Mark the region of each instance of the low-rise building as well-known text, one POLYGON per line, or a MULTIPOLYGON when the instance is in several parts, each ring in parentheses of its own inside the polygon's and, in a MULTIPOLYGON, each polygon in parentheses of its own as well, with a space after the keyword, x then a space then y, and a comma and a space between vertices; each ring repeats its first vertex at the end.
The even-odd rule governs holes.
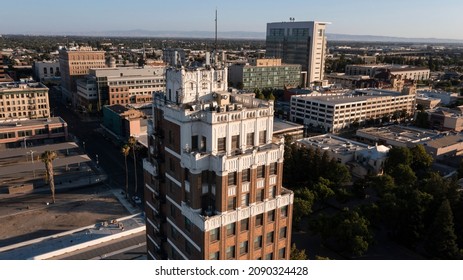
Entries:
POLYGON ((0 51, 0 83, 5 82, 13 82, 13 79, 6 74, 4 66, 5 68, 6 66, 4 65, 2 53, 0 51))
POLYGON ((459 132, 463 130, 463 112, 460 110, 454 110, 447 108, 443 107, 439 107, 428 111, 429 116, 429 120, 432 128, 440 130, 450 130, 459 132))
POLYGON ((56 61, 37 61, 33 63, 33 69, 34 79, 37 81, 44 83, 49 83, 47 82, 55 83, 60 81, 60 78, 59 61, 55 60, 56 61))
POLYGON ((417 105, 421 105, 424 109, 432 109, 439 105, 439 104, 441 101, 440 99, 426 96, 426 95, 421 94, 417 94, 416 101, 417 105))
POLYGON ((452 103, 457 99, 458 95, 457 93, 448 92, 435 90, 417 90, 417 93, 422 96, 439 99, 441 104, 444 105, 448 105, 452 103))
POLYGON ((461 155, 463 151, 463 134, 453 134, 449 135, 443 135, 440 137, 431 140, 424 143, 425 150, 434 158, 449 157, 459 155, 461 155))
POLYGON ((80 107, 83 108, 88 111, 92 111, 95 107, 93 106, 97 104, 98 98, 97 84, 95 80, 91 79, 79 79, 81 80, 77 80, 77 93, 79 101, 80 107))
POLYGON ((123 142, 131 136, 138 137, 141 132, 141 128, 140 121, 143 115, 140 111, 126 107, 122 105, 117 104, 103 107, 103 127, 118 140, 123 142))
POLYGON ((273 137, 276 138, 280 138, 278 137, 283 136, 288 139, 290 139, 289 138, 294 141, 303 138, 304 128, 304 126, 302 125, 287 121, 282 120, 277 118, 274 118, 273 127, 273 137))
POLYGON ((331 134, 325 134, 299 140, 296 142, 307 147, 318 149, 322 152, 327 152, 329 157, 335 159, 338 163, 347 164, 349 165, 353 174, 359 177, 362 177, 368 174, 382 174, 385 160, 389 151, 388 147, 381 145, 370 146, 366 144, 354 141, 331 134))
POLYGON ((389 77, 393 76, 400 77, 407 80, 427 80, 430 76, 430 72, 429 68, 423 67, 416 67, 407 65, 373 64, 365 64, 359 65, 347 65, 345 73, 347 75, 366 75, 373 78, 382 73, 387 73, 389 77))
POLYGON ((333 73, 327 74, 325 76, 329 83, 335 85, 333 86, 351 89, 362 88, 369 88, 378 86, 377 82, 371 78, 367 75, 347 75, 344 73, 333 73))
POLYGON ((356 132, 356 136, 360 141, 372 144, 378 143, 384 145, 390 145, 396 147, 407 147, 411 148, 417 145, 438 137, 439 133, 434 131, 413 127, 407 126, 391 125, 393 126, 374 127, 359 129, 356 132))
POLYGON ((68 139, 68 134, 67 123, 60 117, 33 119, 0 121, 0 149, 22 147, 36 146, 37 145, 63 142, 68 139))

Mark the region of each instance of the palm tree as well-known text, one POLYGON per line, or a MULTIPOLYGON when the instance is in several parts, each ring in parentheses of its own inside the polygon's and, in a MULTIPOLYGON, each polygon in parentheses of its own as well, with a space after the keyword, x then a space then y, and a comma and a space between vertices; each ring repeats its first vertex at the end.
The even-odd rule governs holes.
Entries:
POLYGON ((52 163, 57 157, 57 156, 56 152, 47 150, 42 153, 40 157, 41 161, 45 163, 46 171, 46 177, 50 186, 51 191, 52 195, 52 202, 55 203, 55 187, 54 180, 53 163, 52 163))
POLYGON ((125 162, 126 180, 125 193, 126 191, 126 199, 128 196, 128 172, 127 161, 127 157, 129 154, 130 150, 130 146, 126 144, 121 148, 121 153, 123 154, 125 162))
POLYGON ((135 174, 134 173, 135 181, 135 185, 134 190, 136 196, 137 193, 137 175, 136 160, 135 149, 136 143, 137 141, 135 137, 131 136, 130 136, 128 140, 128 145, 132 151, 134 164, 134 168, 135 174))

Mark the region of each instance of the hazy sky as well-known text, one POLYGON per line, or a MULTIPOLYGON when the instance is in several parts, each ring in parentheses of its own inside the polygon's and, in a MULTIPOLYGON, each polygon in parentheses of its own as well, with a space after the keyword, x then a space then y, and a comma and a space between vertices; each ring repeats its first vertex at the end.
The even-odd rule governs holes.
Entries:
POLYGON ((288 21, 291 16, 298 21, 309 21, 314 20, 331 22, 327 29, 328 33, 364 35, 378 35, 419 38, 430 38, 463 39, 463 0, 389 0, 385 1, 365 0, 280 0, 276 1, 266 0, 162 0, 59 0, 21 0, 19 1, 3 1, 0 5, 0 34, 15 34, 22 33, 33 34, 143 29, 157 31, 214 31, 214 10, 218 9, 219 19, 218 23, 219 31, 249 31, 266 32, 266 22, 288 21))

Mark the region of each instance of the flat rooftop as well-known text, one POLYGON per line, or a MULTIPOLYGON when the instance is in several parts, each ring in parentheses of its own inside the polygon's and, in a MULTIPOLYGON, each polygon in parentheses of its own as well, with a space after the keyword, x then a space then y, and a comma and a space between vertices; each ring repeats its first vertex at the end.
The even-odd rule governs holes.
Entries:
POLYGON ((296 141, 304 145, 309 146, 315 147, 322 150, 328 150, 333 153, 344 155, 350 154, 360 150, 367 149, 369 146, 365 144, 353 141, 352 140, 336 136, 332 134, 323 134, 325 135, 320 135, 303 139, 296 141))
POLYGON ((78 250, 140 232, 145 230, 145 221, 142 213, 137 214, 125 217, 115 220, 111 220, 98 223, 85 227, 53 235, 19 243, 13 245, 0 248, 0 260, 16 260, 39 259, 46 259, 78 250))
POLYGON ((277 118, 274 118, 273 127, 273 132, 274 134, 278 134, 296 130, 303 130, 304 126, 299 124, 287 121, 282 120, 277 118))
POLYGON ((50 118, 28 119, 16 119, 0 120, 0 130, 5 129, 9 129, 12 127, 25 127, 40 126, 48 124, 66 124, 66 122, 60 117, 50 117, 50 118))
POLYGON ((417 67, 409 65, 388 64, 367 64, 369 65, 361 64, 355 64, 351 65, 347 65, 350 66, 368 68, 382 68, 389 69, 392 71, 399 71, 418 70, 429 70, 429 68, 425 67, 417 67))
POLYGON ((295 96, 298 100, 302 99, 310 101, 317 101, 329 104, 335 105, 356 102, 360 102, 365 101, 376 98, 388 97, 407 96, 399 92, 387 90, 371 89, 366 90, 357 90, 342 94, 319 94, 301 95, 295 96))
POLYGON ((14 83, 0 83, 0 93, 2 92, 19 91, 35 89, 48 89, 46 86, 38 82, 18 83, 12 82, 14 83))
POLYGON ((425 143, 426 146, 438 149, 439 148, 443 148, 447 147, 463 142, 463 135, 461 134, 458 134, 454 135, 445 135, 441 137, 437 138, 436 138, 425 143))
POLYGON ((363 136, 369 135, 369 138, 375 138, 375 140, 388 140, 400 142, 405 143, 420 143, 438 137, 439 133, 434 131, 413 127, 405 126, 394 125, 390 126, 378 127, 373 127, 361 129, 357 130, 357 136, 363 136))

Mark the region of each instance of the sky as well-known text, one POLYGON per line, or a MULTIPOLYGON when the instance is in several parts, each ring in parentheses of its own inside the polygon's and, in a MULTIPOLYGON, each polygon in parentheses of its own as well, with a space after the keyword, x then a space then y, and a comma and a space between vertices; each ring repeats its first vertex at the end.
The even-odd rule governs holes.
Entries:
POLYGON ((463 39, 463 0, 389 0, 385 1, 365 0, 206 0, 77 0, 22 0, 18 1, 2 1, 0 8, 0 34, 66 34, 66 32, 121 31, 139 29, 154 31, 214 31, 215 8, 218 10, 218 31, 243 31, 266 32, 266 23, 288 21, 291 16, 297 21, 322 21, 331 23, 327 29, 327 33, 424 38, 463 39))

